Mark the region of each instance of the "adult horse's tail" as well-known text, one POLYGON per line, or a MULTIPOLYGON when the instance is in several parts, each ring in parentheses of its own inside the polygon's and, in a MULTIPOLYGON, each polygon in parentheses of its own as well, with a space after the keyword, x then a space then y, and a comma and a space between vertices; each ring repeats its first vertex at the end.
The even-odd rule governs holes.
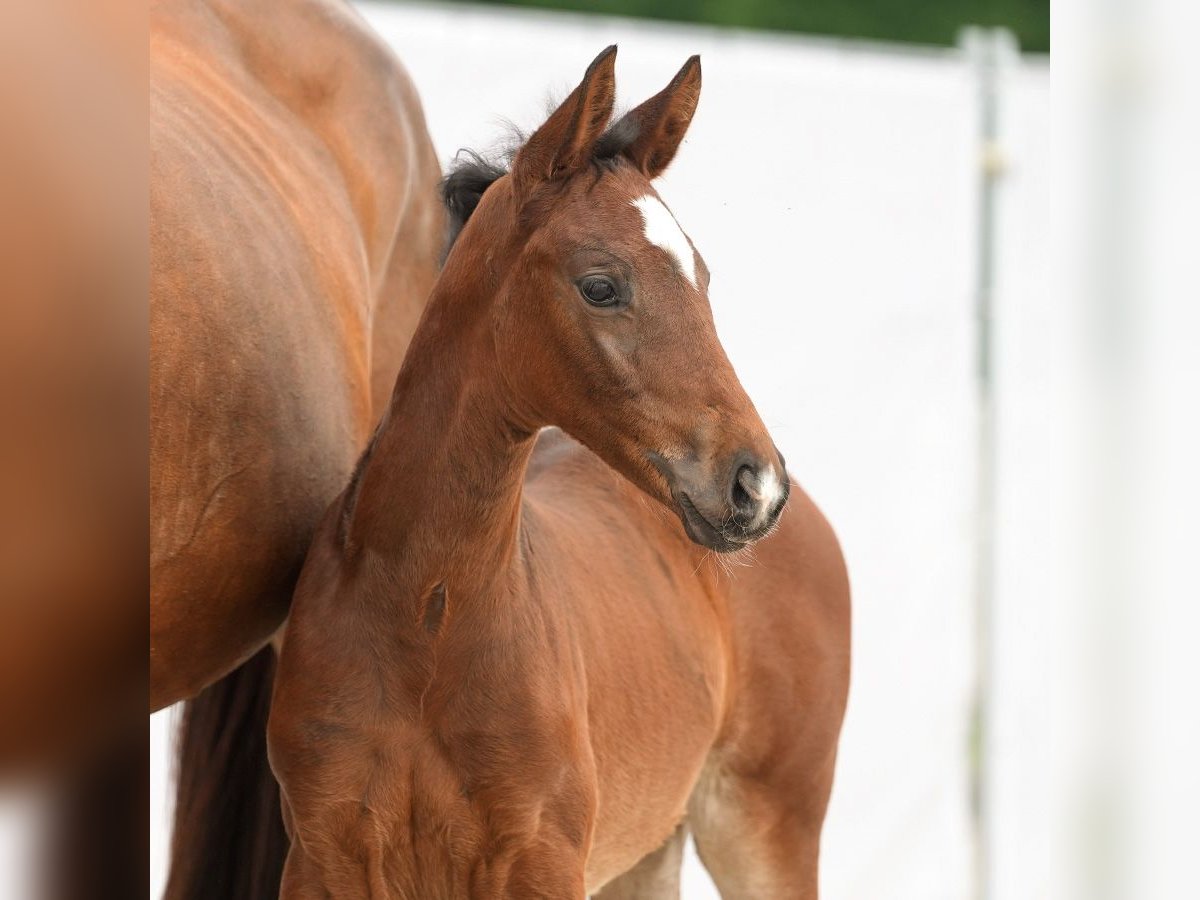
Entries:
POLYGON ((279 788, 267 762, 266 728, 275 662, 272 648, 268 647, 186 704, 178 745, 176 803, 169 878, 164 900, 264 900, 278 896, 281 874, 288 846, 280 811, 279 788))

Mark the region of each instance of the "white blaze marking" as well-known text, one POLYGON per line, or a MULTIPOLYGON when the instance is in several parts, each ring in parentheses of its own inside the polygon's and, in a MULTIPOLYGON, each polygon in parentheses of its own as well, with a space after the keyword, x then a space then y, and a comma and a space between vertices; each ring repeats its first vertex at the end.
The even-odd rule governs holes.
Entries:
POLYGON ((644 229, 647 240, 663 249, 673 257, 693 287, 696 287, 694 251, 692 246, 673 215, 658 197, 651 195, 646 195, 633 201, 633 205, 640 211, 644 221, 644 229))

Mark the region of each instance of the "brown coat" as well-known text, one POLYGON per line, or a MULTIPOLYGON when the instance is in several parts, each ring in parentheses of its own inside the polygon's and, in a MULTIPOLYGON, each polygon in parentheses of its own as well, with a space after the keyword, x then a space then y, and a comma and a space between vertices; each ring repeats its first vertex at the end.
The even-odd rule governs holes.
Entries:
POLYGON ((381 410, 437 269, 444 227, 435 187, 440 174, 413 86, 393 57, 349 6, 329 0, 202 2, 156 4, 151 18, 151 399, 150 438, 151 710, 194 695, 261 647, 283 621, 301 560, 321 513, 343 485, 381 410))

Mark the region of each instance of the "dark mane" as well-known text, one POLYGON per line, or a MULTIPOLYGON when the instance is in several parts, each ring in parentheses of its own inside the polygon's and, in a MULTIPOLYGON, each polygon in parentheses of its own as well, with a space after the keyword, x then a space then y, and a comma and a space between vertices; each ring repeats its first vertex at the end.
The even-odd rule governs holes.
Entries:
POLYGON ((623 154, 637 139, 641 131, 638 121, 632 116, 626 113, 613 121, 598 140, 593 151, 593 162, 602 165, 613 166, 619 161, 623 154))
MULTIPOLYGON (((440 191, 448 216, 447 253, 489 187, 508 172, 512 160, 520 148, 523 138, 496 159, 491 159, 473 150, 461 149, 450 166, 450 170, 440 183, 440 191)), ((618 164, 624 151, 637 139, 640 129, 637 121, 627 114, 614 120, 594 146, 592 163, 601 170, 610 170, 618 164)))
POLYGON ((446 252, 450 250, 466 222, 474 211, 486 190, 507 172, 507 166, 491 160, 472 150, 462 149, 457 154, 448 174, 442 179, 439 188, 448 216, 446 252))

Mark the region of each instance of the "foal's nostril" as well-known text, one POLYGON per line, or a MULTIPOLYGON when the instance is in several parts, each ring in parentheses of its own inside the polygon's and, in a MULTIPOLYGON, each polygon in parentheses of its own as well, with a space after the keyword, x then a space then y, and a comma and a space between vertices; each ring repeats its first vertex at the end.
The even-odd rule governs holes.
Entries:
POLYGON ((737 471, 733 480, 730 499, 736 518, 743 519, 752 519, 758 511, 758 504, 751 492, 756 490, 757 478, 753 468, 748 465, 743 465, 737 471))

